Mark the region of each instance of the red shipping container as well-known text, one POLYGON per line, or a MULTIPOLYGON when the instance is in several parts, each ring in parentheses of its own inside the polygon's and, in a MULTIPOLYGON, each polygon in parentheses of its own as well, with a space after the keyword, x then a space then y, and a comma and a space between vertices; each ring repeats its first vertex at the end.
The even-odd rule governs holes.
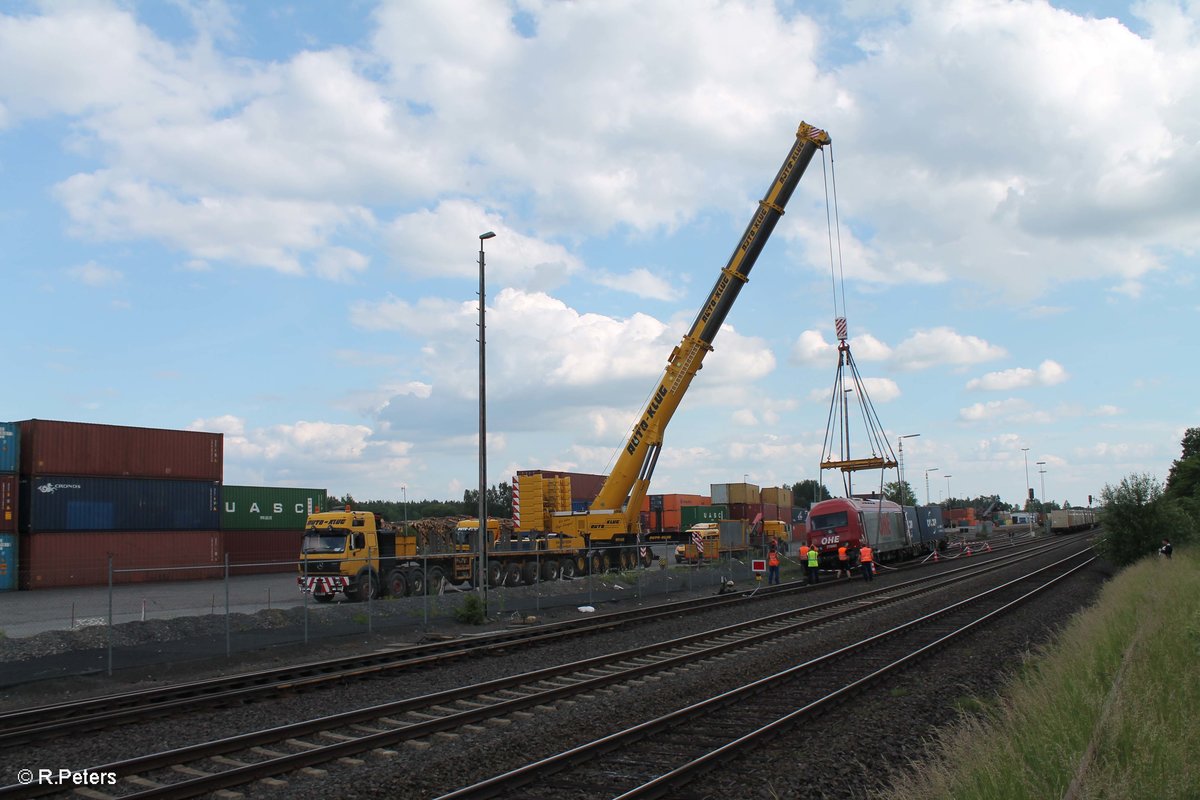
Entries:
POLYGON ((66 475, 158 478, 221 481, 223 466, 223 434, 44 420, 27 420, 19 423, 21 440, 20 455, 20 472, 24 475, 66 475))
POLYGON ((224 551, 221 531, 156 531, 147 532, 93 533, 89 532, 41 533, 22 535, 20 539, 20 589, 31 589, 97 585, 106 585, 108 581, 108 555, 112 553, 113 583, 218 579, 224 575, 224 551))
POLYGON ((18 476, 14 474, 0 474, 0 532, 13 532, 17 531, 18 517, 17 499, 18 495, 18 476))
POLYGON ((229 557, 231 575, 289 572, 296 571, 303 535, 303 530, 262 530, 223 531, 223 545, 229 557))

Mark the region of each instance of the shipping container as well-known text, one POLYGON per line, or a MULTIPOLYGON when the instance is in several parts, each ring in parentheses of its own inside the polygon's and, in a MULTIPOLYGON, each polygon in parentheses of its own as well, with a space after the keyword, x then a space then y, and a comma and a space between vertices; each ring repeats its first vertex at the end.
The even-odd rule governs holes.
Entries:
POLYGON ((661 494, 647 495, 643 500, 642 512, 659 510, 670 511, 678 511, 685 506, 702 506, 711 504, 711 499, 703 495, 673 493, 675 494, 661 494))
POLYGON ((15 533, 0 533, 0 592, 12 591, 18 587, 18 546, 19 536, 15 533))
POLYGON ((724 505, 699 505, 697 506, 683 506, 680 510, 680 528, 685 531, 698 523, 711 522, 718 522, 728 518, 728 507, 724 505))
POLYGON ((18 506, 20 532, 27 533, 74 531, 219 530, 219 483, 208 481, 159 480, 78 476, 43 476, 28 478, 21 476, 18 506))
POLYGON ((790 488, 782 487, 766 487, 761 490, 761 498, 763 502, 774 504, 781 506, 791 507, 794 501, 792 492, 790 488))
POLYGON ((517 476, 532 475, 541 475, 546 478, 557 477, 568 477, 571 482, 571 497, 572 503, 577 500, 591 502, 599 492, 607 476, 587 473, 541 470, 521 470, 517 471, 517 476))
POLYGON ((303 536, 303 527, 291 530, 277 530, 265 529, 233 531, 222 530, 223 545, 229 556, 230 570, 232 575, 287 572, 296 570, 303 536))
POLYGON ((220 530, 202 531, 154 531, 99 533, 64 532, 23 534, 20 539, 20 588, 25 589, 57 588, 108 584, 108 556, 112 554, 113 582, 117 584, 158 581, 217 579, 224 575, 224 554, 220 530))
POLYGON ((717 484, 710 484, 710 492, 711 502, 715 504, 756 504, 762 501, 760 488, 754 484, 743 482, 739 483, 717 484))
POLYGON ((722 549, 741 549, 748 546, 748 536, 750 529, 742 520, 725 520, 718 523, 720 527, 720 545, 722 549))
POLYGON ((326 510, 326 490, 319 489, 237 486, 223 485, 221 489, 220 526, 221 530, 303 530, 309 513, 326 510))
POLYGON ((14 474, 0 474, 0 533, 17 533, 19 516, 18 509, 18 476, 14 474))
POLYGON ((681 513, 679 509, 673 510, 653 510, 645 512, 647 521, 647 532, 657 533, 670 532, 679 532, 681 528, 681 513))
POLYGON ((17 473, 19 464, 19 427, 17 422, 1 422, 0 427, 0 473, 17 473))
POLYGON ((221 481, 223 465, 223 434, 44 420, 27 420, 19 423, 20 437, 19 462, 21 475, 65 475, 221 481))

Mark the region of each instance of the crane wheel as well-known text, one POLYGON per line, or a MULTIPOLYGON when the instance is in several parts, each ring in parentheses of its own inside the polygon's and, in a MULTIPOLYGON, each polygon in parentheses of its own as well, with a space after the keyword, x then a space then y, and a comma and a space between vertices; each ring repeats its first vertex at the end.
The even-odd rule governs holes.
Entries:
POLYGON ((541 579, 544 581, 553 581, 558 579, 560 571, 560 565, 558 561, 552 559, 548 559, 541 562, 541 579))
POLYGON ((568 557, 562 559, 560 563, 559 573, 559 577, 564 580, 571 580, 577 575, 576 561, 574 557, 568 557))
POLYGON ((499 560, 489 560, 487 567, 487 581, 489 588, 495 588, 501 585, 504 572, 503 566, 499 560))
POLYGON ((605 569, 605 559, 599 552, 593 551, 589 555, 589 574, 594 575, 602 573, 605 569))
POLYGON ((522 571, 521 564, 517 562, 511 562, 505 566, 505 573, 504 586, 519 586, 522 582, 522 571))
POLYGON ((528 561, 523 564, 521 568, 521 579, 525 585, 532 585, 537 582, 539 574, 539 565, 537 561, 528 561))

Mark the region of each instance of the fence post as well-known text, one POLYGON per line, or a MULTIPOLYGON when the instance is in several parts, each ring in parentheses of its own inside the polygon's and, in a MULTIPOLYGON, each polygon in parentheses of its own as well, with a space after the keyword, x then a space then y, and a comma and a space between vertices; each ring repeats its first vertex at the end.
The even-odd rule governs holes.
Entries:
POLYGON ((229 555, 227 551, 224 555, 224 577, 225 599, 225 626, 226 656, 228 659, 231 655, 231 647, 230 614, 231 610, 230 605, 230 578, 229 555))
POLYGON ((304 583, 304 587, 305 591, 302 591, 303 601, 303 641, 306 646, 309 642, 309 618, 308 614, 309 606, 309 597, 310 593, 307 589, 308 567, 308 561, 306 558, 302 560, 304 583))
POLYGON ((107 561, 108 589, 108 615, 106 635, 107 667, 107 676, 112 677, 113 662, 112 639, 113 615, 113 554, 108 552, 107 561))
POLYGON ((535 552, 535 565, 536 569, 535 588, 535 610, 536 614, 540 615, 540 588, 542 571, 540 564, 540 549, 535 552))
POLYGON ((373 547, 368 547, 367 570, 368 584, 367 588, 368 626, 368 637, 371 637, 373 633, 373 600, 375 581, 374 573, 372 568, 373 558, 373 547))
POLYGON ((427 630, 429 622, 429 597, 428 574, 428 555, 422 555, 423 587, 423 595, 422 599, 423 607, 423 625, 427 630))

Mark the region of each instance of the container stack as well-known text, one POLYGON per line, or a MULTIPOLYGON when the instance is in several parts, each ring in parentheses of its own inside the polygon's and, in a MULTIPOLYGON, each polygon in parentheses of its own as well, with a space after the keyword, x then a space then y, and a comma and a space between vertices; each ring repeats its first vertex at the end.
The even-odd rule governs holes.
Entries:
MULTIPOLYGON (((675 533, 687 530, 694 522, 686 526, 683 523, 683 508, 697 508, 711 506, 711 498, 700 494, 668 494, 648 495, 644 498, 641 512, 643 527, 650 534, 675 533)), ((690 512, 689 517, 694 516, 696 512, 690 512)))
POLYGON ((25 589, 106 584, 111 555, 114 582, 180 580, 218 577, 223 572, 224 550, 219 523, 219 507, 223 465, 223 434, 40 420, 20 421, 18 524, 20 536, 20 586, 25 589))
POLYGON ((0 423, 0 592, 16 590, 18 583, 18 512, 17 505, 18 491, 19 429, 15 422, 0 423))
POLYGON ((224 485, 221 490, 220 527, 225 548, 229 555, 232 574, 254 574, 295 570, 308 514, 327 509, 327 490, 319 489, 236 486, 224 485))

